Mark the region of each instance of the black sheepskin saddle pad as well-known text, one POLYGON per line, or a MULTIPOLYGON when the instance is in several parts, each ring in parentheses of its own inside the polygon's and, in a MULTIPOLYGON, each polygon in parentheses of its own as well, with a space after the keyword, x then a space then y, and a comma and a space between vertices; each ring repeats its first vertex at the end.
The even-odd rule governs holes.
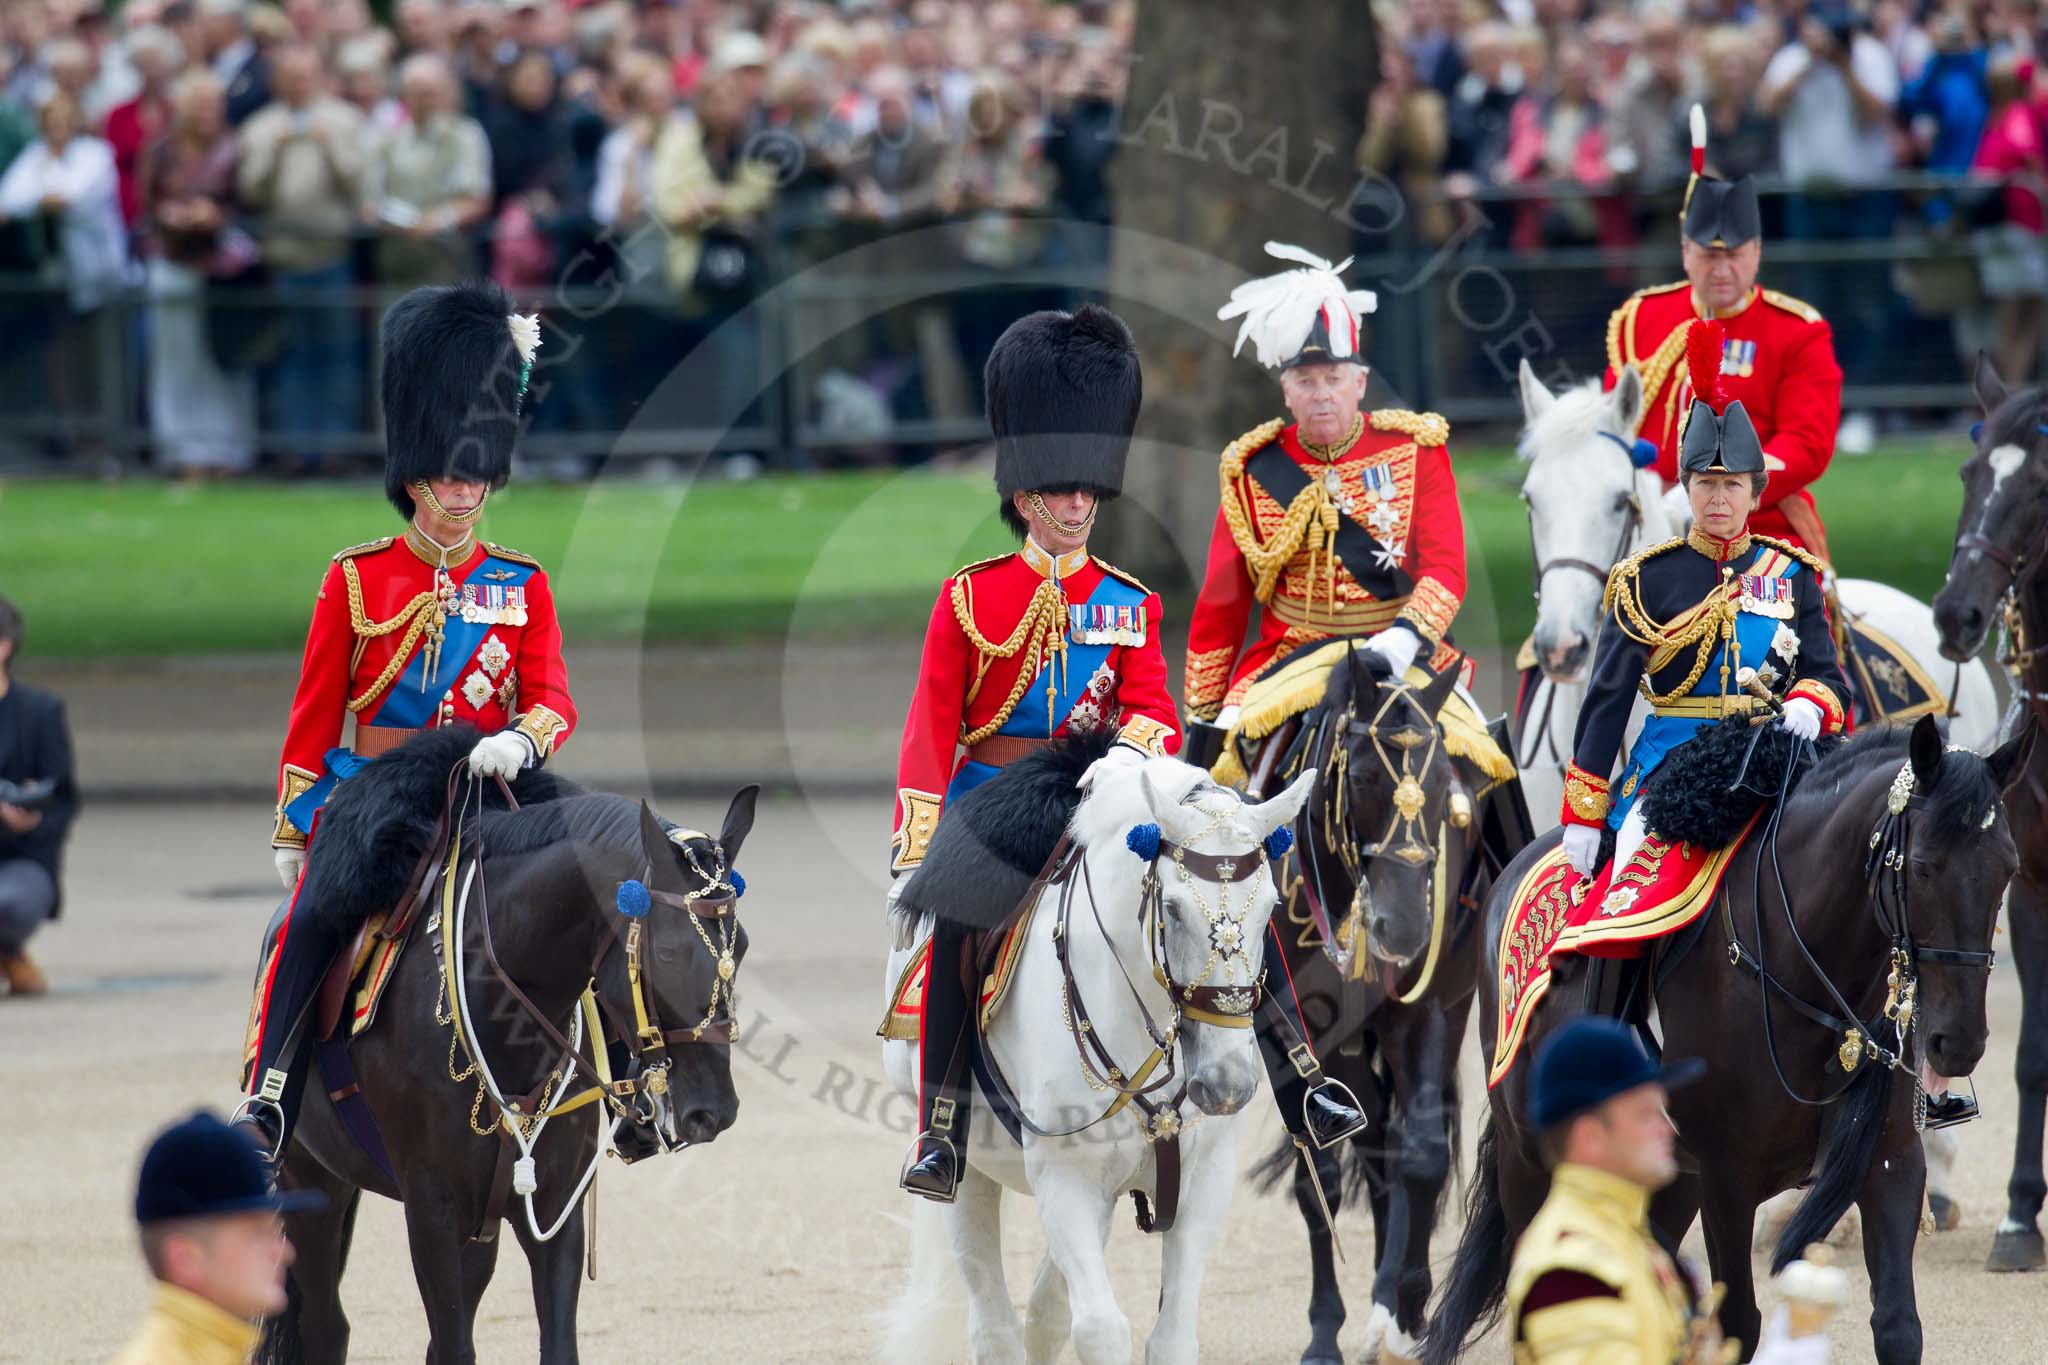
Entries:
POLYGON ((996 775, 946 806, 922 863, 911 873, 897 901, 897 913, 929 915, 977 932, 996 929, 1007 922, 1058 843, 1080 802, 1079 779, 1114 744, 1114 734, 1063 737, 1002 769, 996 775))
MULTIPOLYGON (((1706 848, 1722 848, 1735 840, 1761 806, 1784 788, 1788 766, 1801 764, 1792 782, 1811 766, 1803 755, 1806 746, 1771 720, 1755 726, 1739 715, 1701 729, 1693 738, 1673 748, 1650 777, 1643 794, 1646 828, 1664 839, 1706 848)), ((1839 737, 1823 736, 1812 748, 1822 757, 1842 742, 1839 737)))

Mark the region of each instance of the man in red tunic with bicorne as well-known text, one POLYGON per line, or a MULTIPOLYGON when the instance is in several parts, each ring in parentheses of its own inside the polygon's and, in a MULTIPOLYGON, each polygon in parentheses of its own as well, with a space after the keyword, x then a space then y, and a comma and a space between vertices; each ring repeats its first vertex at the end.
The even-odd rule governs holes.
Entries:
POLYGON ((1757 190, 1748 176, 1730 183, 1705 174, 1704 114, 1693 109, 1693 176, 1682 216, 1682 258, 1687 279, 1637 292, 1612 315, 1607 328, 1605 386, 1611 389, 1624 365, 1633 364, 1642 378, 1646 404, 1639 434, 1658 447, 1656 469, 1668 487, 1677 484, 1680 428, 1694 400, 1684 361, 1685 335, 1694 318, 1718 318, 1724 337, 1720 382, 1723 400, 1741 402, 1763 443, 1769 485, 1751 523, 1753 532, 1787 540, 1828 562, 1825 531, 1809 487, 1825 473, 1833 455, 1840 414, 1842 373, 1835 356, 1830 326, 1808 303, 1756 284, 1762 254, 1757 190))
POLYGON ((355 928, 297 900, 321 809, 336 785, 424 728, 466 724, 481 732, 468 763, 477 776, 507 778, 544 761, 567 739, 576 722, 549 579, 534 559, 476 538, 474 529, 491 492, 505 485, 539 331, 537 318, 516 316, 495 285, 416 289, 394 305, 384 320, 382 400, 386 425, 386 496, 407 522, 405 531, 335 554, 316 599, 280 762, 272 846, 280 877, 290 897, 259 983, 246 1080, 251 1089, 237 1117, 262 1129, 262 1145, 276 1155, 289 1137, 313 1042, 304 1027, 320 978, 355 928), (343 725, 352 716, 353 731, 344 747, 343 725))
POLYGON ((1358 349, 1360 317, 1375 307, 1371 291, 1347 291, 1336 269, 1297 248, 1268 243, 1269 253, 1305 266, 1239 287, 1221 315, 1246 317, 1239 343, 1252 338, 1262 365, 1279 368, 1282 396, 1295 422, 1269 421, 1231 443, 1221 461, 1221 502, 1210 545, 1206 575, 1191 619, 1186 671, 1189 716, 1228 729, 1245 688, 1267 664, 1306 645, 1337 637, 1362 637, 1399 678, 1414 661, 1447 663, 1455 654, 1443 644, 1466 588, 1465 537, 1447 445, 1448 423, 1436 414, 1393 410, 1361 413, 1368 372, 1358 349), (1262 609, 1255 640, 1245 648, 1245 633, 1255 607, 1262 609))
MULTIPOLYGON (((1022 542, 1019 552, 965 566, 942 585, 931 617, 900 749, 891 870, 899 879, 922 868, 943 809, 1014 763, 1069 735, 1115 736, 1110 755, 1126 763, 1177 752, 1180 732, 1160 642, 1161 599, 1136 579, 1088 555, 1086 543, 1099 504, 1117 495, 1142 393, 1137 355, 1123 321, 1100 307, 1029 314, 1008 328, 992 351, 984 376, 989 419, 997 441, 996 481, 1003 520, 1022 542)), ((900 911, 931 914, 934 924, 920 1015, 920 1130, 901 1175, 904 1189, 950 1203, 966 1165, 970 999, 960 965, 971 934, 998 928, 1050 848, 1025 858, 1031 870, 1006 869, 992 858, 971 873, 977 887, 938 883, 929 869, 900 883, 900 911)))

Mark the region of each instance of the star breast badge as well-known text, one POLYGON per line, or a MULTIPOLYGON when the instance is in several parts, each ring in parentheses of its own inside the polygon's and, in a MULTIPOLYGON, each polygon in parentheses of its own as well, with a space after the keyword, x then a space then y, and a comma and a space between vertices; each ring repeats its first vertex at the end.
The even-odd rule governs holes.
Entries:
POLYGON ((462 685, 462 693, 474 708, 481 709, 494 693, 496 685, 479 669, 471 673, 462 685))
POLYGON ((484 672, 492 677, 496 677, 504 668, 511 658, 509 648, 494 634, 490 634, 478 651, 477 660, 484 672))

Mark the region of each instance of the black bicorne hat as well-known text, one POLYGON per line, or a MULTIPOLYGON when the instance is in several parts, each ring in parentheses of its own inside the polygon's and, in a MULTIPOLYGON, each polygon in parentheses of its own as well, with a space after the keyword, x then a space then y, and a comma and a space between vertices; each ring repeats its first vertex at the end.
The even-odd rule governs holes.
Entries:
POLYGON ((1136 349, 1127 325, 1111 311, 1089 303, 1071 312, 1052 310, 1031 313, 1010 325, 995 344, 985 368, 984 381, 988 416, 997 444, 995 483, 1005 501, 1018 492, 1078 488, 1105 499, 1121 493, 1126 456, 1142 398, 1142 381, 1136 349))
POLYGON ((1720 389, 1720 364, 1726 336, 1720 322, 1708 318, 1691 321, 1685 342, 1688 377, 1695 397, 1682 430, 1678 463, 1680 473, 1716 470, 1739 474, 1763 473, 1766 469, 1760 439, 1740 400, 1726 401, 1720 389))
POLYGON ((522 358, 510 328, 511 302, 496 284, 483 282, 418 288, 401 297, 383 317, 381 393, 385 432, 387 497, 409 519, 415 511, 409 483, 442 478, 473 480, 499 490, 509 480, 522 403, 522 358))
POLYGON ((1682 236, 1700 246, 1734 248, 1761 237, 1760 208, 1754 180, 1745 176, 1731 182, 1705 174, 1706 121, 1703 108, 1695 103, 1689 114, 1691 142, 1690 175, 1681 214, 1682 236))

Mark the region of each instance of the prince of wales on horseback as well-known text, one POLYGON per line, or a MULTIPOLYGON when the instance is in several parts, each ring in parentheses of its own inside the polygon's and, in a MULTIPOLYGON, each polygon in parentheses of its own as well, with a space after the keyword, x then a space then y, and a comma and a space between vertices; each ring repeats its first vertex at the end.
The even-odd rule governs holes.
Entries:
POLYGON ((505 779, 541 764, 566 740, 576 724, 551 588, 537 561, 474 535, 490 495, 507 484, 531 367, 540 339, 538 318, 511 314, 508 298, 492 284, 420 287, 394 303, 383 322, 382 404, 386 433, 385 491, 405 530, 334 555, 316 600, 280 763, 273 847, 288 899, 260 973, 245 1063, 246 1096, 237 1119, 261 1130, 261 1145, 276 1156, 288 1142, 304 1085, 312 1042, 306 1022, 321 978, 359 925, 330 907, 299 903, 322 809, 338 784, 424 729, 462 725, 482 732, 467 759, 472 775, 505 779), (342 745, 344 719, 356 721, 350 743, 342 745))
POLYGON ((943 813, 1015 761, 1070 735, 1115 736, 1109 751, 1132 763, 1178 750, 1179 731, 1159 637, 1162 601, 1136 580, 1087 554, 1086 542, 1100 503, 1120 493, 1126 453, 1142 399, 1136 351, 1122 319, 1097 306, 1030 314, 1008 327, 989 356, 985 378, 989 417, 998 444, 995 478, 1003 521, 1022 541, 1019 552, 967 566, 942 585, 931 618, 900 748, 891 873, 899 911, 931 913, 934 924, 920 1018, 920 1131, 902 1172, 903 1187, 926 1198, 951 1201, 965 1165, 968 1109, 964 1081, 972 1022, 963 958, 971 933, 998 928, 1020 902, 1060 833, 1058 820, 1043 840, 1024 835, 993 858, 978 843, 959 860, 925 860, 943 813))

